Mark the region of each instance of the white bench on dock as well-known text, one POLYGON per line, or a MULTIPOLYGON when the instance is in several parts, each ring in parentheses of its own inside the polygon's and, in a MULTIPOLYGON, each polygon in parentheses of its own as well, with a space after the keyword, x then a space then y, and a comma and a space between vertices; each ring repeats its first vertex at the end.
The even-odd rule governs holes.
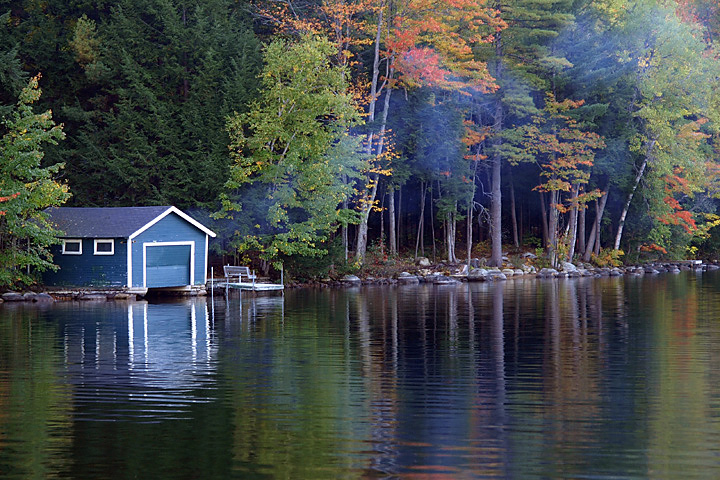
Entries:
POLYGON ((241 283, 244 276, 248 282, 252 282, 254 284, 257 277, 253 272, 252 274, 248 266, 236 266, 226 265, 223 267, 226 281, 227 284, 231 283, 231 278, 237 277, 237 283, 241 283))

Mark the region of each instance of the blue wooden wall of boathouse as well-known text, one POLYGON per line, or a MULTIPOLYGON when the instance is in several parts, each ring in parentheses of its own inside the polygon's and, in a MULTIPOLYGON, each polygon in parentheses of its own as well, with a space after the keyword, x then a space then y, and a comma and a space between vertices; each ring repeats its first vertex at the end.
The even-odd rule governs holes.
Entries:
POLYGON ((46 284, 58 286, 101 287, 121 287, 127 285, 127 239, 121 238, 114 238, 114 255, 94 255, 94 238, 82 238, 82 255, 62 254, 62 244, 52 246, 51 251, 53 255, 53 263, 59 267, 57 272, 48 271, 43 274, 43 279, 46 284))
MULTIPOLYGON (((163 250, 167 253, 167 259, 174 257, 179 259, 182 254, 183 246, 175 244, 186 244, 190 242, 194 245, 194 277, 190 283, 194 285, 203 285, 206 280, 206 243, 208 239, 206 233, 197 228, 176 214, 171 213, 133 239, 132 240, 132 287, 156 286, 143 284, 143 255, 153 249, 150 255, 163 250)), ((168 277, 172 275, 183 275, 179 268, 166 268, 165 273, 168 277)), ((178 286, 187 284, 167 278, 166 286, 178 286)), ((164 273, 159 271, 158 276, 164 273)))

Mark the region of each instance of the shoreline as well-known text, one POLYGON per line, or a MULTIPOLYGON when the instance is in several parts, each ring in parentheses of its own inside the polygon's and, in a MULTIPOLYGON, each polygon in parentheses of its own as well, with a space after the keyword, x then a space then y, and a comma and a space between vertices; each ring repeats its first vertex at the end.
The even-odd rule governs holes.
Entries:
MULTIPOLYGON (((528 279, 585 278, 589 277, 598 278, 607 277, 656 275, 664 273, 679 273, 683 271, 703 272, 720 270, 720 264, 698 260, 655 262, 646 264, 614 267, 598 267, 585 264, 578 266, 564 261, 561 269, 543 268, 538 271, 533 267, 525 265, 520 268, 470 268, 469 273, 466 264, 453 266, 442 264, 422 268, 413 273, 403 271, 395 277, 380 277, 368 276, 363 278, 353 275, 347 275, 339 279, 325 279, 315 282, 295 283, 287 284, 286 288, 298 289, 307 288, 344 288, 368 285, 387 286, 428 284, 445 285, 465 283, 506 281, 518 278, 528 279)), ((85 302, 90 301, 136 301, 147 296, 128 292, 122 289, 82 288, 60 290, 40 287, 39 291, 7 291, 0 295, 0 305, 4 303, 49 303, 67 301, 85 302)), ((183 295, 164 293, 169 298, 190 298, 210 295, 210 281, 204 289, 194 290, 183 295)), ((215 292, 223 290, 216 287, 215 292)))

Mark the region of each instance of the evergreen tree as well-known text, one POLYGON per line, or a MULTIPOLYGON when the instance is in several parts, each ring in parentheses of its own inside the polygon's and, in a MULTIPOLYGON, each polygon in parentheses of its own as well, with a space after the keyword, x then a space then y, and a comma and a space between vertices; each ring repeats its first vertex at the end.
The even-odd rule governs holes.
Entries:
POLYGON ((538 112, 533 98, 538 92, 553 91, 555 75, 571 65, 565 58, 554 51, 553 42, 559 34, 574 19, 570 12, 572 2, 568 0, 519 0, 511 3, 499 2, 496 7, 507 24, 507 28, 496 34, 492 47, 481 53, 490 66, 490 71, 500 87, 485 116, 489 118, 493 136, 490 143, 489 154, 491 169, 490 217, 492 250, 490 264, 499 266, 502 262, 502 171, 504 164, 527 160, 518 145, 512 141, 517 136, 513 129, 528 122, 532 116, 538 112))
POLYGON ((62 205, 69 196, 67 187, 57 182, 54 178, 62 167, 61 163, 47 168, 41 166, 44 144, 55 144, 64 137, 61 126, 54 124, 50 110, 39 114, 33 113, 32 106, 40 97, 41 92, 38 86, 39 75, 32 78, 27 86, 21 91, 18 101, 9 113, 1 117, 0 160, 0 287, 31 283, 33 279, 29 273, 31 268, 37 272, 53 268, 48 247, 57 242, 56 232, 48 222, 43 210, 48 207, 62 205))

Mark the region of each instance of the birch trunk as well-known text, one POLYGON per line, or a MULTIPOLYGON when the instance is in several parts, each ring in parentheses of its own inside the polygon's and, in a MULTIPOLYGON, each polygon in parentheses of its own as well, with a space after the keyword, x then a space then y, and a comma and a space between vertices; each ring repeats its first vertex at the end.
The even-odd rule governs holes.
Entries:
POLYGON ((516 204, 514 187, 514 183, 511 174, 510 179, 510 204, 512 226, 513 232, 513 241, 516 248, 520 247, 518 226, 516 210, 516 204))
MULTIPOLYGON (((367 247, 368 222, 370 213, 377 194, 377 188, 379 180, 379 174, 372 174, 369 180, 372 185, 370 193, 366 197, 366 201, 362 208, 360 223, 358 229, 355 255, 357 260, 363 262, 367 247)), ((379 94, 378 86, 380 61, 380 46, 382 30, 384 22, 384 1, 379 11, 374 47, 374 54, 369 104, 368 109, 368 123, 374 123, 377 99, 379 94)), ((388 87, 385 94, 385 103, 383 113, 383 119, 378 136, 378 145, 375 155, 379 156, 382 152, 391 89, 388 87)), ((370 132, 367 138, 366 155, 373 155, 374 133, 370 132)), ((392 73, 388 72, 388 79, 392 77, 392 73)))
POLYGON ((576 201, 579 195, 579 185, 574 185, 572 189, 571 198, 571 209, 569 223, 569 248, 567 261, 571 263, 575 252, 575 246, 577 238, 578 216, 578 206, 576 201))
MULTIPOLYGON (((426 190, 425 183, 421 181, 421 204, 420 217, 418 226, 418 230, 416 239, 415 258, 416 260, 418 257, 418 252, 421 241, 424 235, 424 214, 425 204, 426 190)), ((422 252, 424 256, 424 241, 422 252)))
POLYGON ((630 192, 623 207, 618 225, 617 233, 615 238, 614 247, 615 251, 619 249, 626 217, 635 192, 643 175, 649 161, 651 153, 656 142, 656 139, 652 139, 646 149, 646 154, 636 176, 630 192))

